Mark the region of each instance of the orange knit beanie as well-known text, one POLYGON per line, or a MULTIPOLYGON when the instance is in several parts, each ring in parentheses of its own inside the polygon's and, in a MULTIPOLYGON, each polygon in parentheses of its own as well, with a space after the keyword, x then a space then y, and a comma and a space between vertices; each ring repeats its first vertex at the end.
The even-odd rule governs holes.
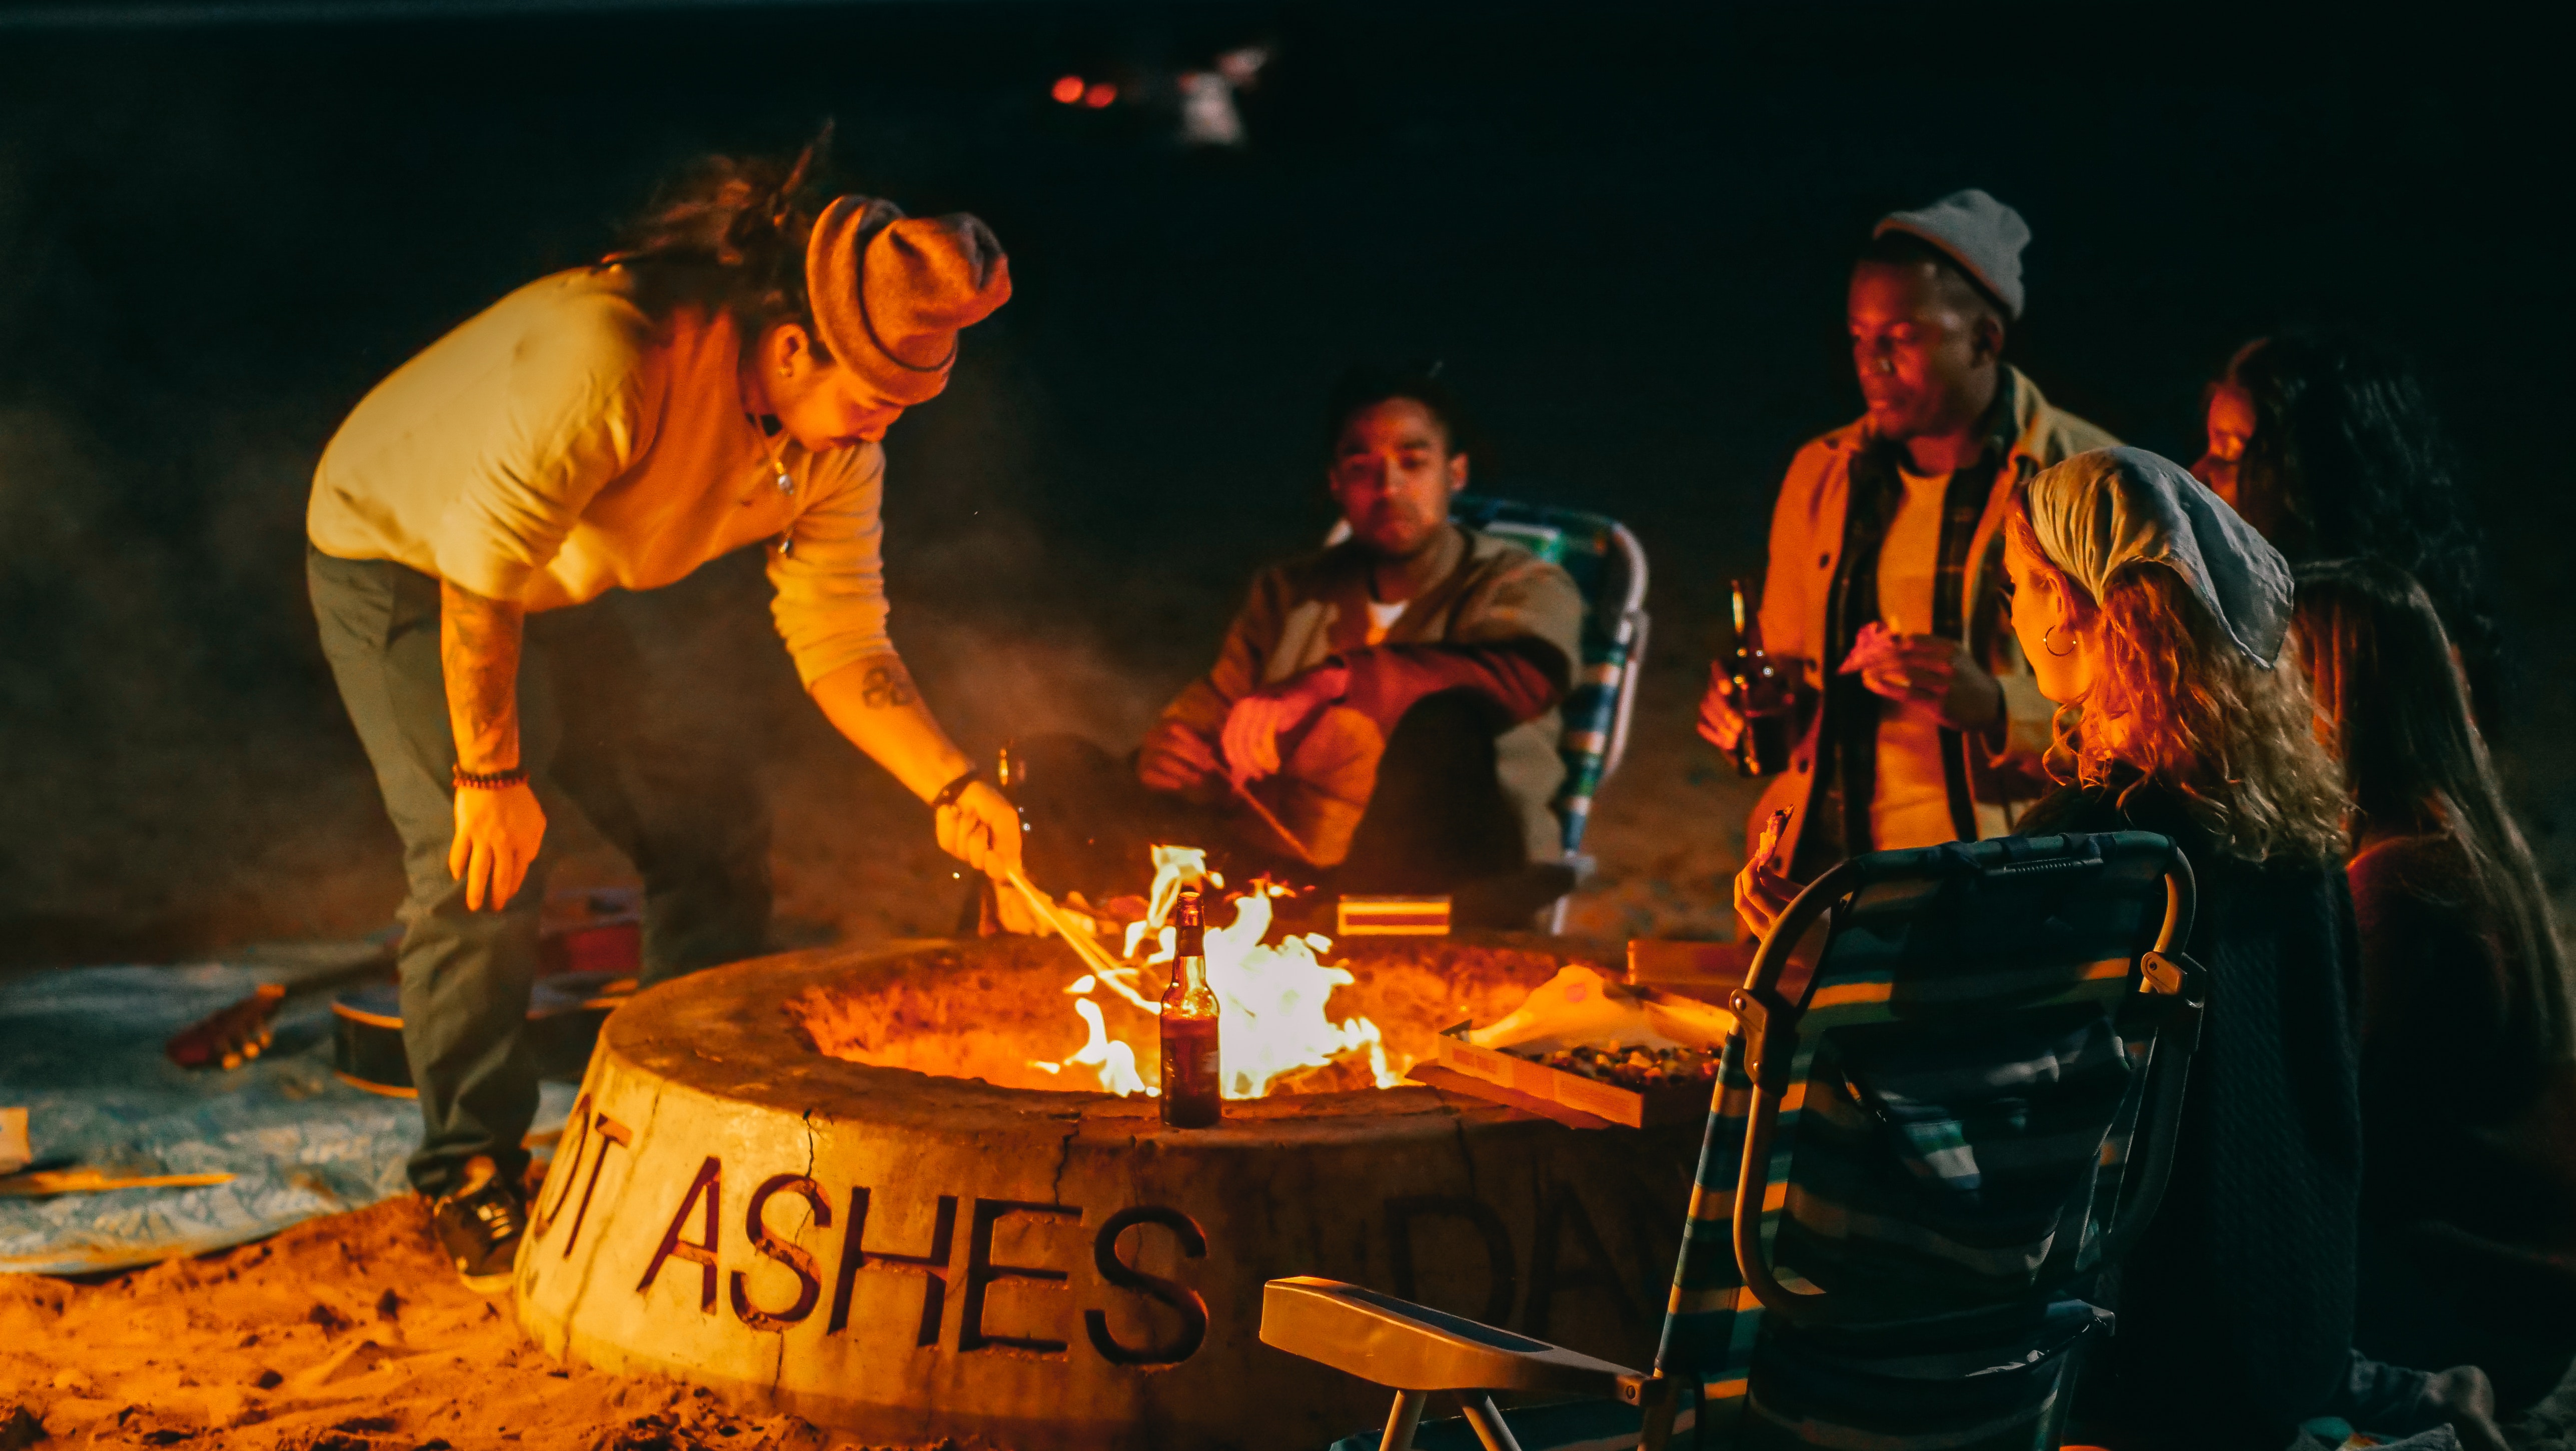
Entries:
POLYGON ((1011 290, 1007 259, 990 228, 971 214, 911 219, 885 200, 844 194, 829 205, 813 226, 806 257, 808 295, 824 344, 838 361, 862 375, 890 401, 911 407, 942 391, 956 356, 959 330, 985 318, 1008 300, 1011 290))

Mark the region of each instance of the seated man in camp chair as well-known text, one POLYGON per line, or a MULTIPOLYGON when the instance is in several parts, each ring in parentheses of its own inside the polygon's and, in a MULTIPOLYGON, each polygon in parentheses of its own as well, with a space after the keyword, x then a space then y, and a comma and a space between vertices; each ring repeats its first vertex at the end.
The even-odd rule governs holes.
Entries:
POLYGON ((1344 892, 1454 894, 1460 925, 1519 926, 1571 885, 1551 802, 1564 778, 1557 707, 1571 684, 1584 603, 1571 577, 1513 544, 1454 525, 1449 502, 1468 483, 1469 459, 1449 393, 1429 377, 1354 372, 1335 390, 1328 414, 1329 484, 1350 533, 1338 544, 1263 571, 1226 636, 1213 669, 1168 705, 1138 752, 1133 779, 1149 791, 1143 834, 1036 809, 1032 867, 1071 888, 1098 874, 1097 858, 1143 864, 1142 839, 1217 847, 1236 867, 1344 892))

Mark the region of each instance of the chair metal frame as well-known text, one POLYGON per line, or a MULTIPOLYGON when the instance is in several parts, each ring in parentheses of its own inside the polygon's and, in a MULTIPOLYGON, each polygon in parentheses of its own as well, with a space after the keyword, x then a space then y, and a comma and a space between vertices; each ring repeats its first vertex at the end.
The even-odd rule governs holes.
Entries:
POLYGON ((1494 1391, 1533 1391, 1612 1401, 1639 1408, 1644 1418, 1641 1451, 1662 1451, 1671 1435, 1676 1408, 1675 1382, 1659 1374, 1640 1372, 1347 1283, 1312 1277, 1294 1277, 1266 1283, 1260 1335, 1264 1343, 1397 1391, 1381 1441, 1381 1451, 1410 1451, 1430 1395, 1443 1391, 1461 1394, 1466 1418, 1487 1451, 1519 1451, 1518 1443, 1492 1398, 1494 1391))
MULTIPOLYGON (((1869 881, 1860 863, 1847 859, 1808 885, 1779 918, 1729 1002, 1745 1038, 1745 1070, 1753 1083, 1732 1217, 1731 1242, 1744 1285, 1766 1310, 1800 1325, 1847 1324, 1850 1318, 1830 1295, 1793 1290, 1780 1283, 1761 1230, 1774 1169, 1774 1139, 1782 1103, 1795 1084, 1799 1030, 1814 978, 1795 1002, 1781 996, 1780 985, 1799 942, 1821 921, 1832 934, 1831 915, 1869 881)), ((2159 1033, 2178 1030, 2176 1059, 2156 1066, 2154 1103, 2140 1119, 2141 1130, 2161 1122, 2167 1131, 2150 1136, 2139 1174, 2124 1189, 2101 1254, 2110 1263, 2123 1257, 2152 1221, 2170 1176, 2180 1107, 2204 1002, 2207 973, 2181 952, 2196 915, 2196 885, 2189 862, 2178 849, 2171 849, 2164 879, 2167 904, 2154 946, 2140 956, 2141 992, 2172 1000, 2159 1033)), ((2102 865, 2078 858, 2046 861, 2005 871, 2074 872, 2102 865)))
MULTIPOLYGON (((1743 1372, 1706 1365, 1667 1365, 1676 1355, 1671 1316, 1655 1371, 1640 1372, 1357 1286, 1304 1276, 1267 1283, 1261 1332, 1263 1342, 1397 1391, 1380 1451, 1409 1451, 1430 1393, 1459 1393, 1467 1420, 1486 1451, 1519 1451, 1490 1395, 1501 1389, 1577 1395, 1641 1408, 1639 1451, 1665 1451, 1685 1392, 1692 1394, 1695 1432, 1703 1441, 1743 1406, 1743 1372)), ((1825 934, 1813 962, 1820 969, 1839 926, 1834 916, 1872 885, 1906 878, 1874 872, 1865 857, 1837 865, 1799 894, 1775 925, 1731 1000, 1740 1023, 1729 1056, 1742 1073, 1731 1090, 1723 1076, 1711 1102, 1711 1140, 1749 1079, 1744 1131, 1724 1241, 1752 1305, 1793 1325, 1861 1325, 1867 1321, 1832 1293, 1793 1290, 1781 1282, 1763 1238, 1765 1207, 1784 1162, 1775 1139, 1784 1100, 1812 1066, 1815 1046, 1800 1035, 1821 972, 1807 973, 1793 1000, 1781 988, 1803 941, 1820 925, 1825 934)), ((2170 1176, 2183 1096, 2210 979, 2182 950, 2196 915, 2196 889, 2188 858, 2165 842, 2163 914, 2152 945, 2126 959, 2122 990, 2148 1001, 2115 1009, 2120 1025, 2153 1033, 2142 1064, 2148 1077, 2122 1161, 2137 1165, 2110 1190, 2109 1222, 2082 1265, 2119 1263, 2151 1223, 2170 1176)), ((2107 864, 2097 847, 2091 856, 2037 856, 1981 869, 1990 878, 2104 869, 2107 864)), ((2108 979, 2098 972, 2019 1006, 2101 1001, 2108 979)), ((1673 1316, 1686 1295, 1684 1266, 1676 1266, 1673 1316)), ((1704 1178, 1692 1204, 1693 1219, 1713 1186, 1704 1178)), ((1739 1321, 1732 1342, 1749 1346, 1746 1322, 1739 1321)), ((1958 1316, 1964 1325, 1986 1312, 1972 1308, 1958 1316)), ((2046 1428, 2053 1445, 2063 1408, 2046 1428)))

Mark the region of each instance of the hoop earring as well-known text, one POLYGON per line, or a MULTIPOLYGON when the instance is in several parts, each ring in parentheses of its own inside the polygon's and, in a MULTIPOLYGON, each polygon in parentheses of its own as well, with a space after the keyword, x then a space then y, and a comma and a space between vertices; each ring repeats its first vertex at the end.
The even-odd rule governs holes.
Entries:
POLYGON ((2050 638, 2057 626, 2052 624, 2043 631, 2043 647, 2049 655, 2055 658, 2067 658, 2075 652, 2070 642, 2069 649, 2062 651, 2055 649, 2050 643, 2050 638))

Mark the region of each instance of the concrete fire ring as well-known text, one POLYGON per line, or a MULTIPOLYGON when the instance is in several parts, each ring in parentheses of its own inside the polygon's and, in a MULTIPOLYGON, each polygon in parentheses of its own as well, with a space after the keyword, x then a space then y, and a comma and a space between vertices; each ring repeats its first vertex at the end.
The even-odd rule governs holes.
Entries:
POLYGON ((871 1441, 1057 1451, 1121 1448, 1311 1448, 1384 1419, 1386 1393, 1259 1344, 1262 1283, 1312 1273, 1358 1282, 1639 1366, 1649 1362, 1688 1194, 1698 1129, 1580 1130, 1475 1097, 1410 1086, 1232 1102, 1221 1129, 1166 1130, 1151 1098, 1008 1088, 826 1058, 799 1033, 781 1004, 806 989, 972 962, 977 943, 917 944, 876 952, 817 950, 731 965, 644 991, 606 1023, 516 1266, 520 1322, 549 1353, 612 1372, 662 1374, 707 1387, 746 1409, 780 1408, 871 1441))

